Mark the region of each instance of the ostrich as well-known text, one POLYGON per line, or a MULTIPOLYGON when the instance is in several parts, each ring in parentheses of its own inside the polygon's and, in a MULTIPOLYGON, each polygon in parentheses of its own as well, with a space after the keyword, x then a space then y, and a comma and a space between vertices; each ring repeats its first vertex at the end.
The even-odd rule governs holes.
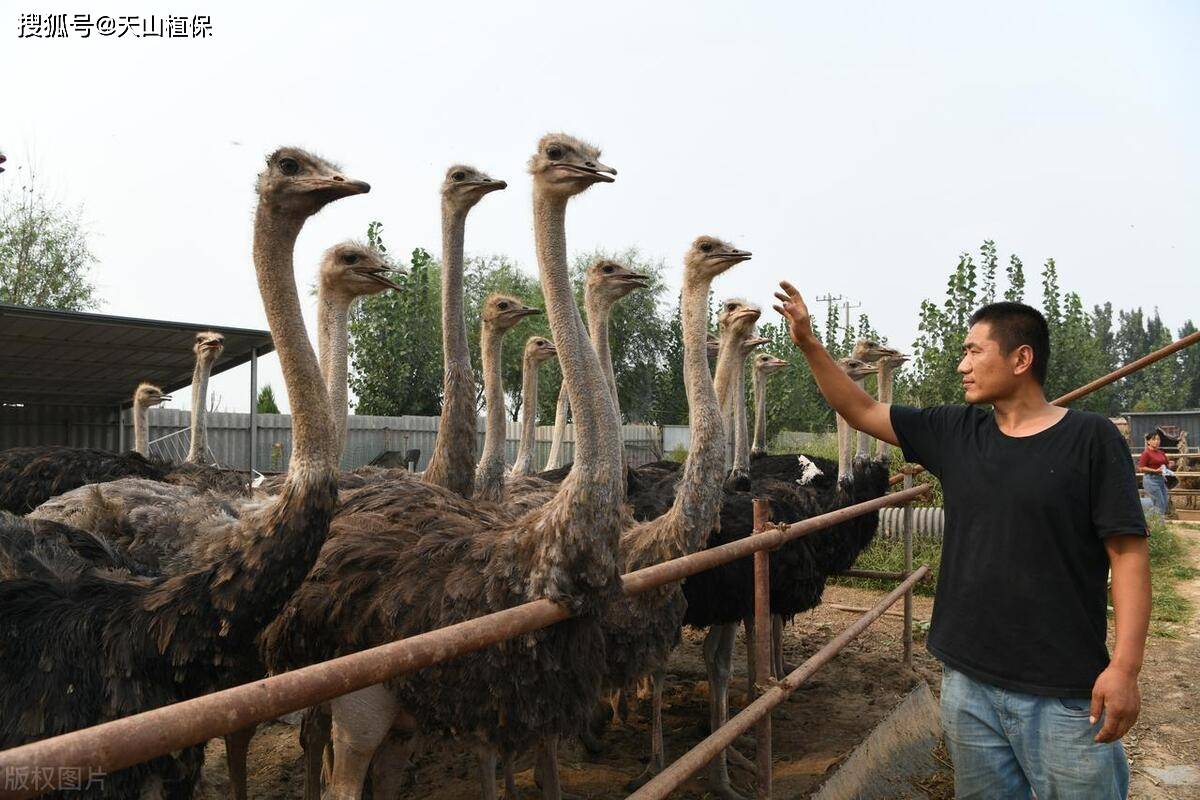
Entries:
POLYGON ((149 422, 148 418, 149 408, 170 401, 172 396, 164 394, 160 388, 149 383, 142 382, 136 389, 133 397, 132 408, 132 415, 134 439, 134 452, 145 458, 149 458, 149 422))
POLYGON ((348 405, 348 319, 351 307, 358 298, 401 288, 388 277, 404 273, 389 263, 385 256, 373 248, 355 241, 346 241, 329 248, 323 255, 319 271, 318 300, 318 350, 322 373, 329 396, 337 438, 337 450, 340 459, 346 446, 348 405))
POLYGON ((607 393, 605 374, 590 344, 571 291, 566 255, 565 216, 568 200, 597 182, 612 182, 615 171, 599 162, 597 149, 564 134, 548 134, 531 160, 536 246, 546 309, 579 428, 575 467, 552 499, 519 517, 492 516, 483 503, 479 513, 411 503, 403 492, 373 513, 361 509, 381 502, 382 492, 373 486, 349 494, 320 558, 283 613, 265 630, 263 655, 274 672, 429 630, 544 596, 563 604, 575 614, 572 619, 530 635, 333 700, 333 798, 359 798, 369 760, 402 709, 414 717, 422 731, 467 739, 478 747, 485 796, 494 798, 496 754, 517 752, 541 738, 544 790, 549 797, 559 796, 554 754, 557 734, 576 731, 598 696, 603 667, 603 639, 598 613, 620 590, 617 555, 624 487, 618 420, 607 393))
POLYGON ((441 303, 444 374, 442 408, 438 434, 423 479, 426 483, 447 488, 468 499, 473 491, 476 438, 476 388, 470 357, 463 305, 463 256, 466 216, 483 196, 493 191, 505 189, 507 184, 469 166, 455 165, 448 169, 441 190, 443 260, 441 274, 441 303))
POLYGON ((207 431, 207 388, 213 367, 224 351, 224 335, 213 331, 205 331, 196 334, 193 348, 196 358, 192 383, 192 412, 189 451, 184 462, 197 465, 205 465, 208 460, 207 431))
MULTIPOLYGON (((621 299, 636 289, 648 286, 649 277, 630 270, 616 261, 600 257, 585 270, 584 300, 589 336, 605 371, 608 388, 620 418, 619 403, 609 341, 609 325, 613 307, 621 299)), ((546 467, 547 471, 557 470, 566 466, 563 462, 563 445, 569 402, 566 391, 560 388, 551 445, 546 467)))
MULTIPOLYGON (((748 336, 733 343, 734 350, 732 354, 741 368, 736 379, 730 384, 723 402, 728 440, 732 447, 727 446, 726 464, 730 471, 729 477, 731 487, 748 488, 750 465, 750 447, 745 395, 744 369, 746 360, 754 349, 769 342, 762 337, 748 336)), ((732 299, 724 302, 718 316, 718 327, 725 325, 730 316, 743 309, 751 308, 761 312, 759 308, 740 299, 732 299)))
POLYGON ((557 352, 551 341, 538 335, 528 338, 523 352, 522 375, 521 438, 518 451, 510 475, 515 478, 529 476, 535 474, 536 446, 536 423, 538 396, 538 371, 541 365, 555 357, 557 352))
MULTIPOLYGON (((854 452, 855 431, 840 414, 835 414, 838 440, 839 461, 838 466, 838 477, 841 481, 850 475, 852 457, 856 455, 862 458, 868 451, 865 437, 859 440, 858 453, 854 452)), ((878 372, 878 368, 855 356, 849 356, 838 360, 839 365, 852 380, 865 390, 865 380, 867 376, 878 372)))
POLYGON ((543 313, 540 309, 527 306, 517 299, 496 293, 485 300, 481 316, 481 356, 484 374, 484 391, 487 408, 487 418, 483 451, 476 471, 474 497, 483 502, 500 503, 504 496, 504 482, 506 427, 505 401, 501 365, 503 336, 527 316, 543 313))
MULTIPOLYGON (((723 353, 718 360, 715 382, 710 374, 705 343, 709 286, 716 276, 752 256, 712 236, 698 237, 686 254, 681 308, 684 355, 684 376, 693 442, 668 509, 656 518, 637 523, 620 536, 621 571, 628 572, 703 549, 721 508, 726 434, 717 398, 726 394, 740 367, 737 344, 748 338, 761 311, 743 304, 725 314, 722 327, 723 353)), ((636 786, 664 766, 661 708, 665 666, 672 649, 678 644, 685 607, 681 586, 674 584, 636 597, 622 598, 610 605, 601 615, 606 638, 607 682, 610 691, 625 690, 648 673, 652 680, 652 743, 647 772, 632 782, 636 786)))
MULTIPOLYGON (((877 380, 879 401, 890 405, 892 402, 895 370, 909 360, 908 356, 895 352, 883 355, 876 363, 878 370, 877 380)), ((887 442, 883 440, 875 440, 875 458, 881 460, 887 458, 889 454, 889 447, 887 442)))
POLYGON ((778 358, 768 353, 761 353, 753 359, 753 387, 756 412, 751 455, 752 459, 758 458, 767 454, 766 428, 766 383, 769 376, 788 366, 789 362, 778 358))
MULTIPOLYGON (((253 254, 260 292, 294 411, 295 442, 288 482, 277 499, 246 515, 218 558, 179 575, 145 578, 87 564, 33 560, 22 578, 0 582, 0 746, 5 748, 168 704, 244 681, 253 663, 257 636, 304 578, 324 542, 337 498, 335 437, 328 398, 302 319, 293 270, 292 250, 305 220, 331 201, 370 190, 367 184, 345 178, 335 166, 293 147, 272 153, 258 179, 253 254)), ((160 757, 110 775, 94 795, 108 797, 189 797, 202 761, 202 747, 191 747, 175 755, 160 757)), ((7 538, 48 523, 0 515, 0 529, 7 538)))
MULTIPOLYGON (((850 357, 871 364, 875 364, 885 358, 895 358, 901 355, 897 350, 885 346, 871 339, 860 339, 855 344, 850 357)), ((851 435, 857 437, 857 448, 854 456, 861 458, 869 458, 872 448, 872 438, 864 432, 857 431, 851 435)), ((866 389, 864 380, 858 380, 860 387, 866 389)), ((881 388, 877 382, 877 391, 881 388)), ((881 372, 882 368, 876 370, 881 372)))

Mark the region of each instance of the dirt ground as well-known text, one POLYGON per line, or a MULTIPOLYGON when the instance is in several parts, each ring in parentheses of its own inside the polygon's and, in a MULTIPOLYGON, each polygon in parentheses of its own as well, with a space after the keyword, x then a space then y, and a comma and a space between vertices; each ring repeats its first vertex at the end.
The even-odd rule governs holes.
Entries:
MULTIPOLYGON (((1143 699, 1142 712, 1136 725, 1124 739, 1131 762, 1131 798, 1138 800, 1185 800, 1200 799, 1200 577, 1179 583, 1179 592, 1191 601, 1194 610, 1189 624, 1174 626, 1175 638, 1150 637, 1140 682, 1143 699), (1173 783, 1154 770, 1192 767, 1197 782, 1173 783)), ((1180 525, 1175 527, 1176 532, 1191 544, 1189 555, 1193 567, 1200 568, 1200 531, 1180 525)))
MULTIPOLYGON (((805 798, 921 678, 936 690, 940 668, 919 642, 914 646, 914 670, 904 669, 901 660, 901 619, 886 615, 819 672, 810 687, 794 694, 773 716, 776 798, 805 798)), ((625 724, 607 730, 604 754, 592 758, 576 741, 564 745, 559 752, 564 789, 575 795, 596 800, 626 798, 625 782, 642 771, 649 750, 648 703, 635 702, 625 724)), ((707 683, 699 633, 685 630, 685 640, 671 661, 664 706, 664 737, 668 761, 678 757, 708 734, 707 683)), ((261 800, 299 800, 304 794, 296 727, 276 722, 260 729, 251 746, 249 797, 261 800)), ((880 593, 841 587, 829 587, 823 607, 797 617, 786 630, 784 647, 787 664, 796 667, 856 619, 857 614, 834 610, 829 603, 860 607, 874 605, 880 593)), ((473 756, 443 746, 420 757, 414 774, 415 784, 401 797, 443 800, 478 797, 473 756)), ((229 797, 223 743, 215 740, 208 746, 202 800, 222 800, 229 797)), ((745 706, 747 689, 744 650, 739 639, 731 697, 731 714, 745 706)), ((532 758, 519 760, 517 780, 523 798, 541 797, 532 780, 532 758)), ((753 778, 747 771, 731 766, 734 786, 752 798, 753 778)), ((673 796, 681 798, 708 798, 701 775, 673 796)), ((914 618, 929 620, 930 598, 915 598, 914 618)), ((932 794, 915 786, 911 798, 950 797, 943 789, 934 788, 932 794)), ((746 736, 738 747, 748 758, 754 758, 753 740, 746 736)))
MULTIPOLYGON (((937 694, 940 667, 919 642, 914 647, 914 670, 906 670, 901 663, 901 622, 887 614, 818 673, 809 687, 794 694, 773 716, 775 798, 807 798, 898 701, 922 678, 937 694)), ((1176 638, 1151 637, 1142 676, 1143 708, 1139 722, 1125 739, 1132 766, 1131 798, 1135 800, 1200 800, 1200 785, 1173 785, 1153 770, 1200 764, 1200 614, 1188 624, 1177 626, 1176 638)), ((625 782, 642 770, 648 750, 647 704, 638 702, 624 725, 608 729, 603 755, 591 757, 574 741, 563 746, 560 756, 564 788, 575 796, 597 800, 626 798, 625 782)), ((699 742, 708 732, 707 686, 699 634, 689 631, 671 663, 663 714, 668 762, 699 742)), ((296 727, 279 722, 260 729, 251 746, 250 797, 262 800, 299 800, 304 794, 296 727)), ((855 614, 834 609, 831 604, 869 608, 883 593, 833 586, 827 589, 823 606, 795 619, 785 634, 785 658, 790 666, 797 666, 855 619, 855 614)), ((423 753, 412 772, 415 783, 401 797, 443 800, 478 797, 473 758, 444 745, 423 753)), ((222 800, 229 797, 223 745, 215 740, 209 747, 201 800, 222 800)), ((949 800, 953 795, 951 770, 944 749, 935 754, 945 765, 938 774, 916 786, 905 797, 915 800, 949 800)), ((747 702, 744 649, 738 648, 731 702, 733 714, 747 702)), ((531 758, 519 761, 517 780, 523 798, 539 798, 532 779, 531 758)), ((708 798, 702 773, 672 797, 693 799, 708 798)), ((752 798, 754 778, 747 772, 731 765, 734 786, 752 798)), ((1178 528, 1193 545, 1189 556, 1200 568, 1200 530, 1178 528)), ((1200 579, 1193 579, 1179 588, 1200 610, 1200 579)), ((931 599, 916 597, 914 615, 917 620, 929 620, 931 599)), ((754 758, 753 740, 745 736, 737 746, 747 757, 754 758)))

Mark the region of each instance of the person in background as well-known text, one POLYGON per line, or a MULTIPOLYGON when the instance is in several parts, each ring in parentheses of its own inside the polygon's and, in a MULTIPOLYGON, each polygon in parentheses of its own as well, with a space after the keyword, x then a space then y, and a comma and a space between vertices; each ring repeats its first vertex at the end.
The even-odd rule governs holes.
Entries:
POLYGON ((1137 472, 1142 474, 1143 488, 1158 512, 1165 517, 1167 513, 1168 495, 1165 472, 1168 467, 1167 457, 1161 447, 1161 436, 1157 430, 1147 434, 1145 438, 1145 447, 1137 464, 1137 472))

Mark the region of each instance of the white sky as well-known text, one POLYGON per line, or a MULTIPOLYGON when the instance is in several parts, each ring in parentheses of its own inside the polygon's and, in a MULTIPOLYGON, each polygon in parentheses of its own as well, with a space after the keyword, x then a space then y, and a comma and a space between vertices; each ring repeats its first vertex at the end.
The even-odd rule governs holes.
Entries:
MULTIPOLYGON (((1195 319, 1200 256, 1200 7, 1193 3, 604 3, 291 3, 253 9, 249 3, 200 0, 186 10, 212 15, 213 39, 17 39, 18 12, 145 14, 180 10, 133 2, 60 6, 0 0, 0 147, 10 158, 5 181, 31 156, 58 198, 83 205, 99 263, 94 272, 107 313, 266 328, 249 256, 254 178, 265 154, 279 144, 299 144, 333 159, 374 187, 369 195, 336 202, 308 224, 297 247, 298 279, 306 288, 321 250, 381 219, 393 253, 440 246, 437 188, 446 165, 464 160, 510 182, 510 190, 484 199, 468 221, 467 252, 510 254, 535 273, 526 161, 541 133, 559 129, 594 141, 621 175, 575 202, 567 219, 571 249, 638 247, 675 265, 696 234, 715 233, 755 252, 755 259, 721 278, 715 290, 768 304, 776 279, 789 277, 809 295, 851 294, 893 343, 911 343, 921 298, 938 298, 958 253, 990 237, 1024 259, 1034 299, 1041 298, 1036 275, 1046 256, 1056 257, 1063 287, 1080 291, 1086 304, 1157 307, 1174 330, 1190 315, 1195 319)), ((247 367, 213 379, 226 411, 247 409, 247 367)), ((261 363, 260 380, 284 391, 273 355, 261 363)))

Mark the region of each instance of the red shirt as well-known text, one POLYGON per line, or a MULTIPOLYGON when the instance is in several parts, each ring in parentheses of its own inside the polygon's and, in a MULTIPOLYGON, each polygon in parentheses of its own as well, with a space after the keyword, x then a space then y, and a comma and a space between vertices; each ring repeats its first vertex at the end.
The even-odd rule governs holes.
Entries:
POLYGON ((1151 450, 1148 448, 1143 451, 1138 462, 1138 468, 1147 467, 1157 470, 1168 463, 1165 453, 1161 450, 1151 450))

